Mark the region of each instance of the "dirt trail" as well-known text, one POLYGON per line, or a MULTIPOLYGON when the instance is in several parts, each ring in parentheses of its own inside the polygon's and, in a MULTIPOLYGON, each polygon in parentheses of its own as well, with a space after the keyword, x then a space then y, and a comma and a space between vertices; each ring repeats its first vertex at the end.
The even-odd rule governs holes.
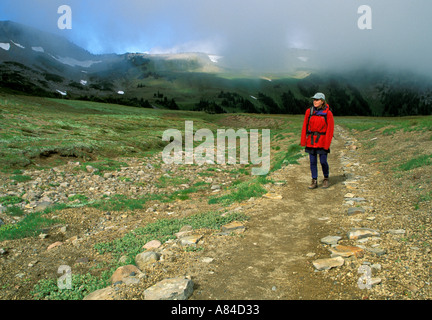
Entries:
MULTIPOLYGON (((260 199, 254 200, 254 207, 245 213, 251 217, 247 225, 247 230, 236 248, 224 248, 229 251, 223 261, 218 261, 217 271, 202 279, 196 279, 199 284, 191 299, 211 300, 226 299, 232 300, 305 299, 325 299, 340 298, 340 293, 334 292, 334 286, 330 281, 322 279, 315 270, 311 262, 321 256, 329 257, 329 253, 319 241, 335 229, 330 225, 337 222, 337 217, 342 211, 344 187, 342 183, 344 179, 338 152, 345 146, 336 130, 329 159, 331 187, 327 189, 319 188, 312 191, 307 188, 311 181, 308 157, 301 158, 300 165, 290 165, 278 171, 272 178, 286 181, 285 185, 275 187, 270 191, 282 195, 282 200, 260 199), (316 254, 314 258, 306 256, 312 252, 316 254)), ((319 164, 319 184, 322 179, 322 172, 319 164)))

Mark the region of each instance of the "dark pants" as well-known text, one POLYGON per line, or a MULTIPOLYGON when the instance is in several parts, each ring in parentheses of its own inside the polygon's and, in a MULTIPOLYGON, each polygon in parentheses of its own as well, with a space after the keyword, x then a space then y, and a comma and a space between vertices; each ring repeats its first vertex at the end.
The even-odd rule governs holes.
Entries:
POLYGON ((319 156, 322 169, 324 177, 327 178, 329 177, 329 166, 327 160, 327 154, 309 154, 310 158, 310 165, 312 177, 312 179, 317 179, 318 177, 318 169, 317 165, 318 161, 318 156, 319 156))

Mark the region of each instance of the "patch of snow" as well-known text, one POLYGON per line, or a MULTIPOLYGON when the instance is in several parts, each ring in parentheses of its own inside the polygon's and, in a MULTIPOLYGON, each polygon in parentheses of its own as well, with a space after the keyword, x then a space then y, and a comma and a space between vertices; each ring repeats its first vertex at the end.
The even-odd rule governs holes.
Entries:
POLYGON ((59 90, 56 90, 57 92, 64 96, 68 95, 67 94, 67 92, 63 92, 59 90))
POLYGON ((10 43, 0 43, 0 48, 7 51, 10 49, 10 43))
POLYGON ((124 95, 124 91, 118 91, 118 94, 123 95, 124 95))
POLYGON ((11 40, 12 43, 16 46, 20 48, 25 49, 25 47, 20 44, 16 43, 15 42, 11 40))
POLYGON ((101 63, 103 61, 94 61, 92 60, 80 61, 73 58, 67 57, 55 57, 51 55, 54 59, 62 63, 73 67, 78 66, 82 67, 87 68, 91 67, 92 65, 97 63, 101 63))
POLYGON ((209 58, 212 62, 217 63, 218 63, 221 58, 223 58, 222 56, 212 55, 208 55, 209 58))
POLYGON ((32 47, 32 50, 38 52, 42 52, 42 53, 46 51, 41 47, 32 47))
POLYGON ((81 80, 80 83, 85 86, 86 84, 87 86, 87 81, 83 80, 81 80))

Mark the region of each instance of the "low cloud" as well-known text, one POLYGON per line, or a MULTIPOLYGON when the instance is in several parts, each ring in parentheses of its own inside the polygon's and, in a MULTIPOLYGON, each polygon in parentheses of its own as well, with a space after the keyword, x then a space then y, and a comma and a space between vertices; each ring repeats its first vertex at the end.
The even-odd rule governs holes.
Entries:
POLYGON ((31 2, 24 0, 3 0, 0 6, 0 19, 11 20, 67 36, 72 41, 94 53, 123 53, 128 51, 147 52, 165 52, 198 51, 225 56, 225 63, 256 69, 280 70, 305 61, 291 56, 292 49, 309 51, 314 57, 307 62, 330 68, 340 68, 368 63, 396 66, 413 70, 430 71, 429 61, 432 54, 432 42, 428 40, 430 29, 429 13, 432 8, 432 1, 426 0, 405 1, 401 0, 359 1, 333 0, 329 1, 313 0, 235 0, 204 1, 200 0, 128 0, 84 1, 72 0, 66 1, 48 0, 31 2), (57 8, 64 4, 70 5, 73 13, 73 29, 65 31, 57 30, 57 8), (358 20, 361 16, 357 8, 367 3, 372 11, 372 29, 366 30, 359 29, 358 20))

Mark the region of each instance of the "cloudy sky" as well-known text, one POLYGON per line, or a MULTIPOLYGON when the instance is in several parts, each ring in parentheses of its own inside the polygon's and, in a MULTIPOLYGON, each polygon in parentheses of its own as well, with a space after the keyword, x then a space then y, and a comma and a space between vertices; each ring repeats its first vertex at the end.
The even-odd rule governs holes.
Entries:
POLYGON ((93 53, 114 53, 137 52, 164 53, 199 51, 223 56, 234 63, 267 67, 282 65, 287 51, 291 48, 315 50, 322 58, 322 63, 337 65, 367 62, 384 63, 422 70, 431 69, 432 45, 431 0, 236 0, 47 0, 0 0, 0 20, 10 20, 62 35, 93 53), (72 30, 62 30, 58 29, 58 21, 61 16, 57 11, 61 5, 68 5, 72 10, 72 30), (359 13, 360 5, 368 5, 371 10, 371 20, 363 20, 364 11, 359 13), (358 24, 359 19, 363 22, 371 22, 371 29, 361 29, 358 24))

